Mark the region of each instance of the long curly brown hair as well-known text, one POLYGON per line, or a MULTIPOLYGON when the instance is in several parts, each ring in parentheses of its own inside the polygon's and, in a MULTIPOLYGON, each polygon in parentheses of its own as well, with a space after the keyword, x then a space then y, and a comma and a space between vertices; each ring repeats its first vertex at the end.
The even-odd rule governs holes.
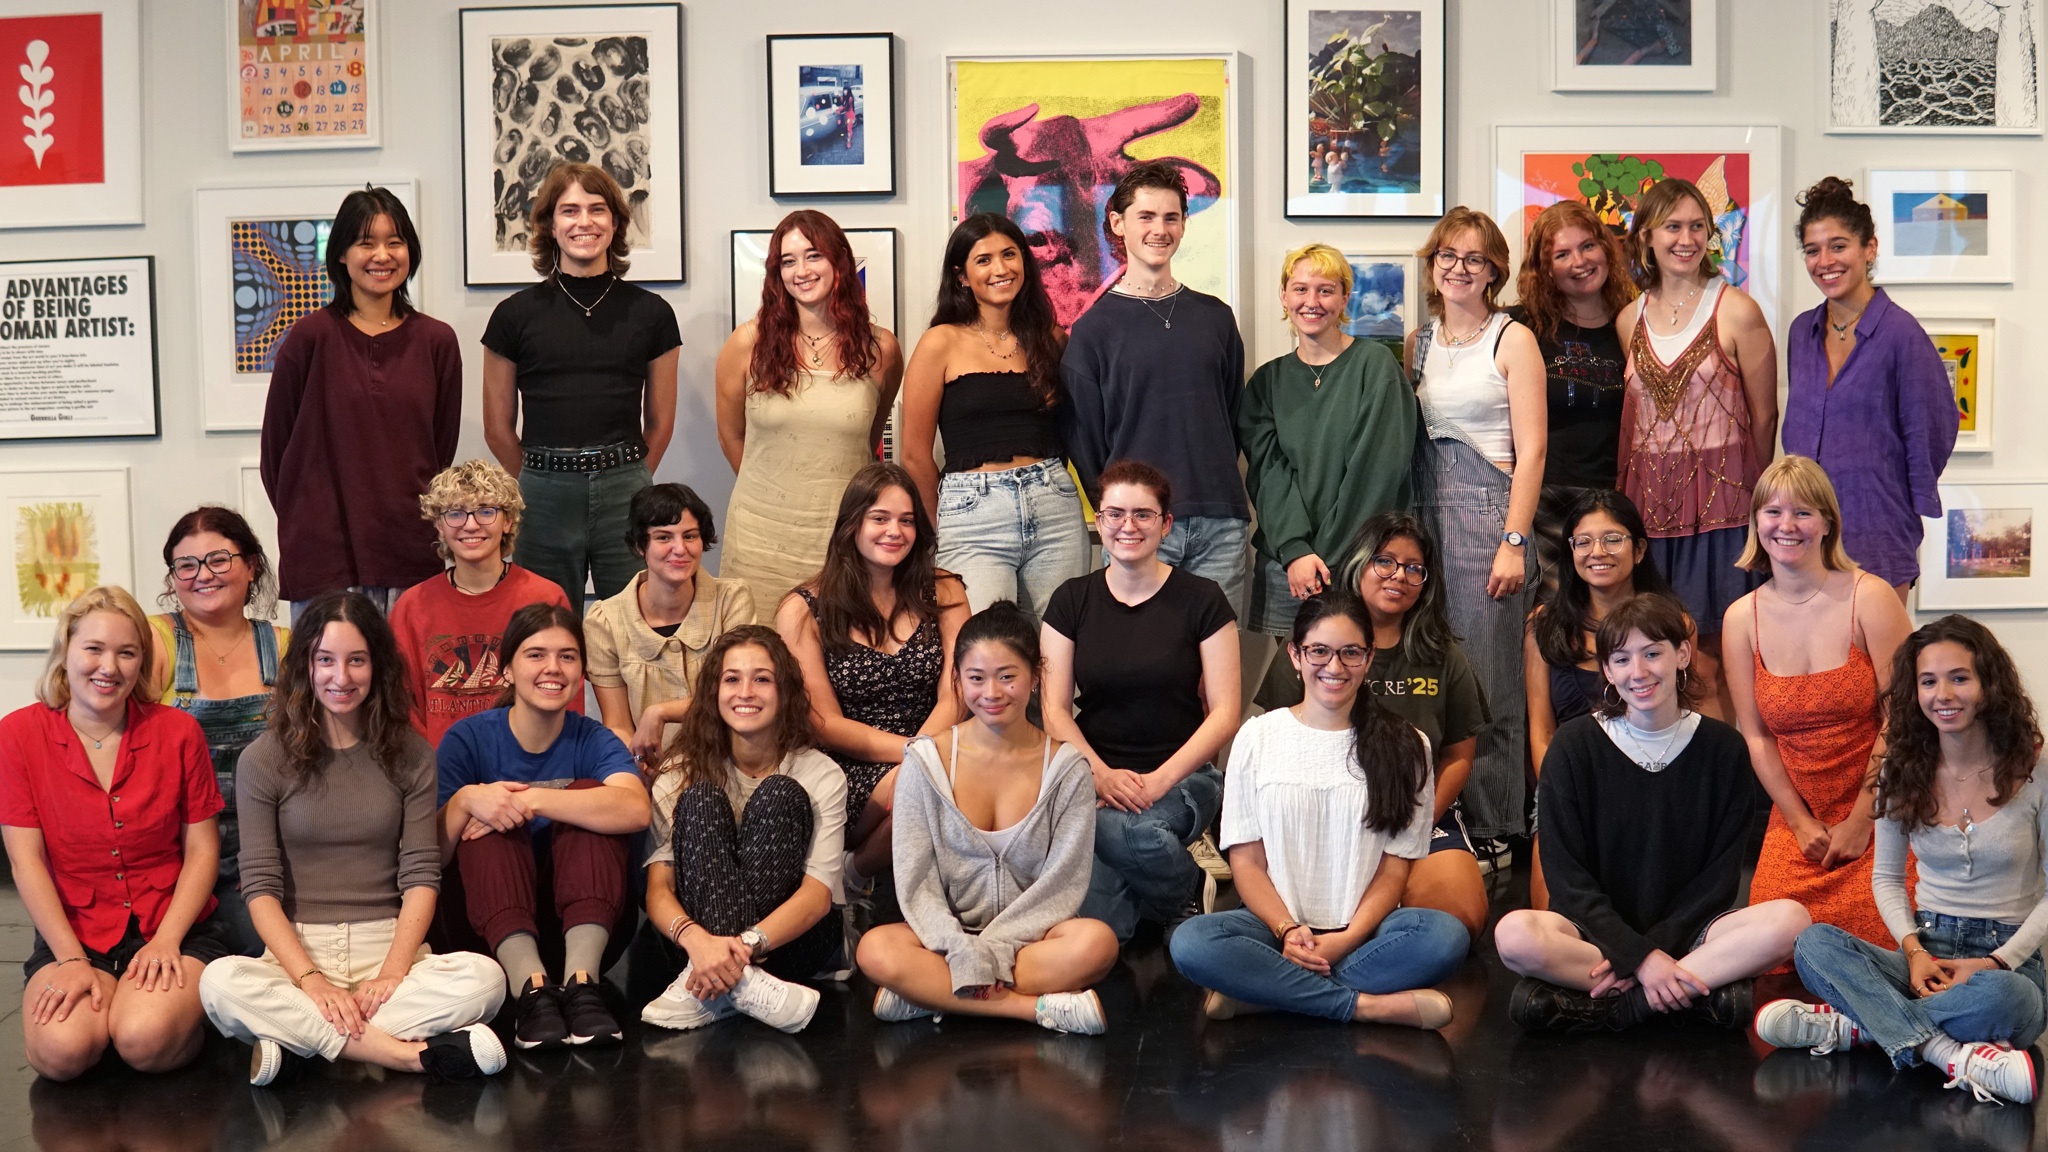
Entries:
POLYGON ((727 655, 736 649, 749 646, 764 649, 773 665, 777 696, 774 736, 778 757, 783 758, 814 743, 810 703, 799 663, 774 628, 750 623, 733 628, 714 640, 700 666, 686 710, 653 775, 680 772, 683 791, 702 781, 721 785, 730 753, 731 735, 719 709, 718 694, 727 655))
POLYGON ((268 711, 267 726, 284 751, 287 772, 303 780, 318 777, 329 749, 322 724, 324 709, 317 699, 312 680, 312 661, 330 623, 347 623, 361 633, 369 652, 372 678, 359 709, 363 741, 386 776, 395 780, 404 746, 412 733, 410 719, 414 701, 406 682, 406 667, 389 624, 373 602, 359 592, 345 591, 326 594, 312 601, 292 627, 289 643, 279 662, 278 674, 268 711))
POLYGON ((912 476, 897 463, 878 462, 865 465, 849 482, 843 494, 821 572, 803 586, 815 593, 820 639, 827 650, 837 653, 851 650, 865 641, 879 646, 889 637, 895 619, 885 619, 874 603, 867 561, 860 555, 857 542, 864 518, 888 489, 899 488, 907 494, 914 511, 915 538, 907 554, 895 567, 891 581, 896 595, 895 618, 910 616, 919 627, 938 618, 939 606, 937 595, 936 534, 912 476))
POLYGON ((756 318, 756 339, 749 365, 748 390, 793 395, 797 385, 798 361, 795 345, 799 328, 798 307, 783 282, 779 266, 785 238, 798 231, 831 263, 835 281, 826 307, 835 331, 834 344, 840 366, 835 378, 862 379, 873 371, 881 355, 863 287, 849 240, 838 224, 822 212, 806 209, 788 213, 772 232, 767 247, 767 263, 756 318))
POLYGON ((1897 649, 1884 702, 1887 744, 1877 784, 1876 813, 1894 819, 1909 831, 1936 823, 1941 802, 1935 774, 1942 758, 1938 731, 1921 709, 1918 692, 1918 658, 1931 644, 1955 643, 1970 653, 1983 694, 1975 720, 1984 727, 1994 763, 1994 806, 2002 806, 2030 779, 2044 743, 2033 706, 2012 659, 1986 626, 1962 615, 1950 614, 1913 632, 1897 649))
POLYGON ((1619 237, 1601 222, 1583 201, 1564 199, 1544 209, 1531 226, 1525 244, 1525 254, 1517 279, 1517 293, 1522 311, 1521 318, 1541 340, 1552 340, 1566 311, 1564 296, 1550 270, 1550 249, 1564 230, 1573 227, 1582 228, 1596 241, 1607 258, 1608 270, 1601 292, 1603 305, 1611 318, 1639 294, 1628 274, 1628 261, 1619 237))

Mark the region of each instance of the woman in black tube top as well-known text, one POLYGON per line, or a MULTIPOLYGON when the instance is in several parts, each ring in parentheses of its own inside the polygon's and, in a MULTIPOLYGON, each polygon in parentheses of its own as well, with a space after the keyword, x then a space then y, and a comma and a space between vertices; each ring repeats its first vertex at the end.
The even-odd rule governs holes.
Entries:
POLYGON ((935 312, 904 373, 903 464, 916 480, 927 506, 937 509, 938 566, 964 578, 971 612, 1008 598, 1038 618, 1058 585, 1087 571, 1088 540, 1078 490, 1066 467, 1056 412, 1061 399, 1059 363, 1065 341, 1026 240, 1014 222, 988 212, 964 219, 949 237, 935 312))

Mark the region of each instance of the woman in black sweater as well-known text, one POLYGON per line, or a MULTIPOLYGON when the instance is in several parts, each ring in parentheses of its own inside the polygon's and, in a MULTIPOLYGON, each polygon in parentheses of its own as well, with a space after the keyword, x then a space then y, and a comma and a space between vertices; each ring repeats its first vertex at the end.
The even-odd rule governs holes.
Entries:
POLYGON ((1511 911, 1495 929, 1501 962, 1522 977, 1509 1002, 1510 1017, 1523 1027, 1578 1031, 1625 1028, 1663 1013, 1685 1010, 1725 1027, 1746 1028, 1752 1014, 1751 978, 1784 963, 1809 919, 1802 906, 1786 899, 1734 910, 1751 799, 1751 772, 1744 740, 1732 727, 1686 709, 1692 628, 1682 606, 1665 594, 1636 595, 1607 614, 1596 633, 1597 657, 1608 686, 1594 715, 1570 721, 1557 732, 1543 766, 1540 798, 1551 911, 1511 911))

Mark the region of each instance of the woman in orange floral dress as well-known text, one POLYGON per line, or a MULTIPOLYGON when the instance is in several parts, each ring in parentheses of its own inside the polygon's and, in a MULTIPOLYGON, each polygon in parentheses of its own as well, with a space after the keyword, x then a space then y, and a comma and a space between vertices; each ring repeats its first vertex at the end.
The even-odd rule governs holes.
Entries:
POLYGON ((1751 904, 1781 897, 1800 901, 1816 923, 1832 923, 1864 939, 1890 947, 1892 939, 1875 906, 1871 882, 1872 796, 1882 744, 1880 699, 1889 682, 1894 651, 1912 627, 1903 607, 1882 579, 1867 579, 1841 546, 1839 503, 1825 472, 1810 458, 1787 455, 1768 467, 1758 480, 1743 567, 1771 574, 1768 583, 1730 606, 1724 621, 1727 652, 1751 651, 1751 661, 1729 660, 1727 671, 1738 723, 1748 742, 1754 769, 1774 804, 1750 894, 1751 904))

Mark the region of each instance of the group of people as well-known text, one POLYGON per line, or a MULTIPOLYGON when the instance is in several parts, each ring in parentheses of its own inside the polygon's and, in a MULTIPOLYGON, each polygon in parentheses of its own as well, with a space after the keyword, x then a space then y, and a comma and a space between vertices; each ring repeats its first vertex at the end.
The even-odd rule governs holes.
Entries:
POLYGON ((38 937, 23 1015, 31 1063, 51 1078, 80 1075, 111 1045, 137 1068, 172 1068, 197 1051, 202 1018, 253 1044, 251 1082, 270 1083, 313 1055, 451 1075, 490 1074, 506 1060, 490 1021, 509 997, 515 1045, 603 1042, 621 1034, 602 974, 640 923, 677 974, 642 1019, 680 1029, 742 1013, 791 1032, 812 1019, 821 978, 865 972, 883 1021, 978 1013, 1092 1035, 1108 1025, 1094 986, 1147 921, 1218 1020, 1267 1008, 1436 1029, 1452 1018, 1442 984, 1483 934, 1506 838, 1532 836, 1531 901, 1494 928, 1523 1026, 1599 1030, 1682 1013, 1824 1051, 1869 1041, 1992 1098, 2031 1100, 2047 917, 2035 715, 2008 657, 1982 626, 1954 616, 1913 632, 1903 602, 1958 419, 1941 363, 1917 324, 1868 279, 1878 249, 1869 210, 1833 177, 1803 195, 1798 237, 1823 304, 1793 322, 1781 459, 1774 336, 1756 304, 1716 273, 1721 238, 1698 188, 1668 179, 1642 195, 1623 238, 1571 201, 1537 216, 1518 271, 1493 220, 1457 207, 1423 246, 1430 320, 1396 352, 1345 332, 1352 269, 1326 244, 1287 253, 1278 288, 1296 348, 1249 374, 1231 308, 1174 278, 1188 195, 1172 165, 1135 165, 1109 197, 1102 230, 1124 271, 1067 332, 1058 327, 1027 237, 1004 216, 970 216, 949 238, 933 320, 910 354, 870 319, 846 235, 822 212, 793 211, 772 234, 758 310, 717 357, 717 434, 736 479, 722 523, 689 487, 651 480, 674 426, 678 324, 662 299, 625 280, 627 202, 602 169, 562 164, 535 197, 535 285, 503 301, 484 335, 487 461, 452 462, 461 373, 452 334, 405 300, 420 245, 401 204, 374 189, 349 196, 328 246, 335 303, 296 326, 281 351, 264 430, 264 473, 281 521, 278 572, 239 515, 201 507, 169 533, 164 615, 103 587, 64 611, 38 701, 0 721, 0 826, 38 937), (1818 1002, 1753 1003, 1752 978, 1794 964, 1818 1002), (1748 901, 1738 891, 1759 784, 1772 813, 1748 901), (1217 912, 1215 874, 1190 851, 1213 832, 1242 907, 1217 912), (900 465, 875 460, 901 385, 900 465), (293 627, 267 624, 280 580, 293 627))

